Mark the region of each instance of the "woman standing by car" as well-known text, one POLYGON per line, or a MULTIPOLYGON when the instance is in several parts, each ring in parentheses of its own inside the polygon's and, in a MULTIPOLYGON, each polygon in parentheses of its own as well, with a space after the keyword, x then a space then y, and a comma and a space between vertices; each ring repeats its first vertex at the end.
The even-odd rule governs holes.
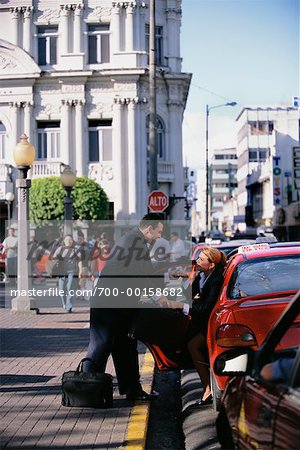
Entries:
POLYGON ((70 291, 72 287, 74 281, 75 275, 81 277, 82 268, 81 253, 75 248, 73 238, 71 235, 66 235, 63 240, 63 244, 58 247, 55 252, 53 256, 53 260, 58 260, 59 262, 57 270, 58 282, 58 289, 64 293, 61 296, 62 303, 67 312, 71 314, 73 305, 72 304, 70 291))
MULTIPOLYGON (((187 346, 195 367, 200 377, 203 388, 203 397, 195 404, 199 406, 212 404, 212 396, 210 380, 208 352, 206 338, 209 318, 218 298, 223 282, 223 272, 226 261, 226 257, 224 253, 213 247, 205 247, 201 252, 197 261, 198 275, 196 271, 191 285, 192 295, 192 306, 186 303, 182 303, 173 301, 169 301, 161 305, 174 309, 179 309, 185 314, 190 314, 192 319, 186 336, 187 346)), ((188 274, 179 273, 180 277, 188 274)))

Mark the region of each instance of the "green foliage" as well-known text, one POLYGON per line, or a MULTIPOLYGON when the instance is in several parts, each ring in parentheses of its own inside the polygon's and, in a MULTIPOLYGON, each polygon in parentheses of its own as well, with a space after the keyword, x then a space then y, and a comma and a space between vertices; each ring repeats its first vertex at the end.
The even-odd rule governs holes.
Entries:
MULTIPOLYGON (((32 180, 32 185, 30 191, 30 218, 36 225, 40 225, 43 221, 48 221, 63 220, 64 216, 64 205, 63 200, 65 195, 65 191, 61 184, 60 177, 47 177, 49 178, 37 179, 32 180)), ((85 220, 104 220, 107 218, 108 206, 108 199, 104 191, 95 181, 85 177, 78 177, 71 194, 74 200, 73 205, 73 217, 76 221, 78 219, 85 220)))

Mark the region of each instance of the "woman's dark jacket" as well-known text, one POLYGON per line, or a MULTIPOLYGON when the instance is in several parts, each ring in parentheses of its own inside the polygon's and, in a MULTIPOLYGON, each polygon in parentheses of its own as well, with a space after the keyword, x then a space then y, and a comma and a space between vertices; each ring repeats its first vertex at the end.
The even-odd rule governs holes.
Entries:
POLYGON ((210 315, 216 303, 220 293, 223 282, 223 275, 224 267, 218 266, 211 274, 205 283, 200 294, 199 282, 200 278, 200 273, 197 275, 192 284, 191 292, 193 301, 189 312, 192 318, 192 322, 191 326, 195 335, 200 332, 204 335, 207 333, 208 323, 210 315), (196 297, 200 296, 200 298, 196 297))

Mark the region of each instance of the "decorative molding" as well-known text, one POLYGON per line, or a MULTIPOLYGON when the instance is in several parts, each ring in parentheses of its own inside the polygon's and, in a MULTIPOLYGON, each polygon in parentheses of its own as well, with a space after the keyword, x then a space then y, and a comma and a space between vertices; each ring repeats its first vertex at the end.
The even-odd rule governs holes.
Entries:
POLYGON ((13 59, 3 55, 4 54, 0 54, 0 70, 3 71, 9 71, 10 69, 14 69, 18 67, 19 66, 16 61, 16 60, 13 59))
POLYGON ((113 8, 117 8, 121 9, 126 8, 132 8, 134 9, 139 7, 140 8, 148 8, 148 6, 145 2, 129 1, 113 1, 112 4, 113 8))
POLYGON ((82 84, 76 84, 72 85, 68 84, 62 84, 61 91, 63 93, 84 93, 84 85, 82 84))
POLYGON ((144 104, 148 102, 148 99, 145 97, 114 97, 114 104, 124 105, 132 103, 133 104, 144 104))
POLYGON ((34 10, 34 7, 32 6, 27 6, 25 10, 24 11, 24 18, 26 19, 30 19, 31 16, 34 10))
POLYGON ((182 9, 180 8, 167 8, 166 10, 167 18, 169 19, 171 18, 176 19, 181 18, 182 14, 182 9))
POLYGON ((115 83, 114 86, 114 91, 120 91, 118 92, 129 91, 136 91, 137 86, 136 83, 132 83, 128 82, 129 83, 124 82, 126 83, 115 83))
POLYGON ((42 11, 38 17, 38 22, 46 22, 49 24, 52 22, 56 22, 59 20, 60 14, 60 10, 58 9, 54 9, 48 8, 43 11, 42 11))
POLYGON ((110 104, 99 102, 95 105, 96 104, 90 104, 89 106, 89 110, 87 115, 93 117, 101 118, 104 116, 111 117, 113 108, 113 106, 109 103, 110 104))
POLYGON ((99 183, 105 181, 112 181, 114 178, 113 167, 110 165, 99 164, 101 163, 97 164, 92 164, 89 166, 88 177, 99 183))
POLYGON ((112 92, 114 91, 112 83, 99 83, 101 84, 96 83, 94 84, 89 84, 87 85, 88 89, 88 91, 90 94, 91 95, 99 93, 108 92, 112 92))
POLYGON ((98 21, 102 22, 106 21, 106 22, 111 20, 112 9, 109 7, 103 7, 99 6, 99 7, 94 8, 91 13, 87 16, 87 20, 90 21, 97 19, 98 21))
POLYGON ((41 95, 46 94, 44 95, 53 94, 60 94, 61 92, 61 88, 57 86, 49 85, 43 85, 41 86, 36 88, 36 93, 41 95))
POLYGON ((37 118, 39 118, 39 116, 46 116, 48 120, 50 120, 52 116, 59 116, 60 112, 60 109, 58 105, 47 104, 45 105, 44 105, 37 107, 36 112, 37 118))

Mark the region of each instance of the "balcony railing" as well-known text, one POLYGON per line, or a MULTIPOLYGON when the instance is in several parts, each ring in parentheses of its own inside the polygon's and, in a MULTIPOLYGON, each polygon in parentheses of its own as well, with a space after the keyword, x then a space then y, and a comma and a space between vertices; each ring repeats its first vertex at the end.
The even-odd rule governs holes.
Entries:
POLYGON ((34 162, 31 169, 28 175, 32 178, 41 178, 55 176, 60 176, 61 172, 61 168, 63 164, 60 162, 48 162, 44 161, 46 162, 34 162))
MULTIPOLYGON (((174 164, 170 162, 166 161, 158 161, 157 164, 157 173, 158 181, 161 182, 173 182, 175 177, 174 174, 174 164)), ((149 170, 149 160, 147 163, 147 170, 148 182, 150 177, 149 170)))

